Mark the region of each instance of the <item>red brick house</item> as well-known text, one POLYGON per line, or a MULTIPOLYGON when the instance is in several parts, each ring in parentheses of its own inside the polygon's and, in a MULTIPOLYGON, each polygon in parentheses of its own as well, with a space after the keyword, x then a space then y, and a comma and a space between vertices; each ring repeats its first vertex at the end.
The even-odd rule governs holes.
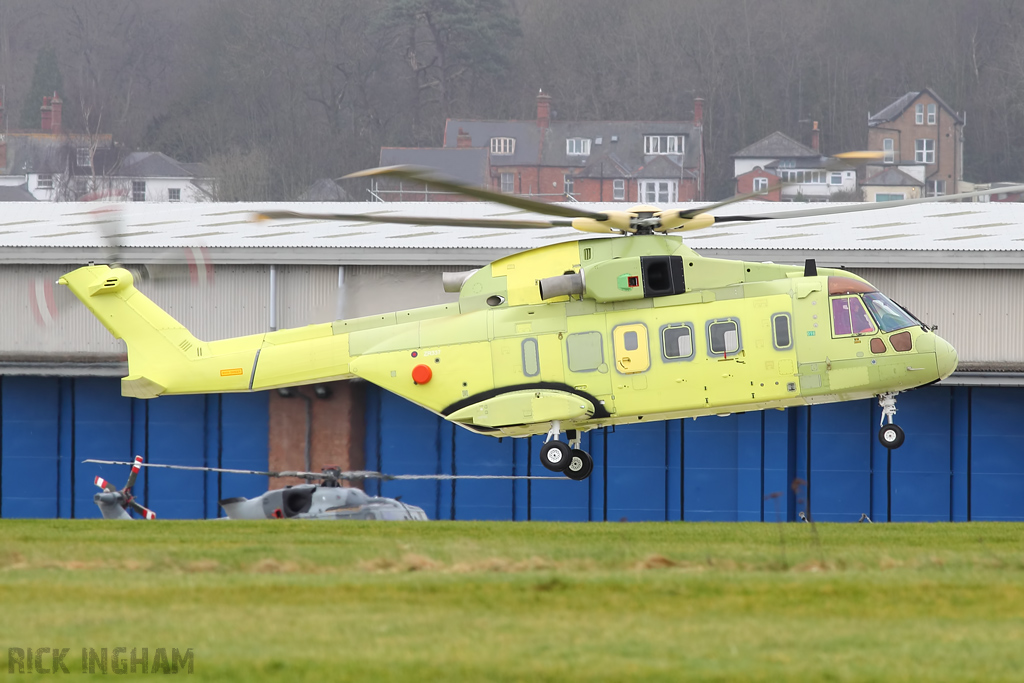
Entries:
MULTIPOLYGON (((413 164, 435 168, 449 176, 498 191, 558 201, 651 203, 660 205, 704 199, 705 162, 702 129, 703 99, 695 99, 694 115, 691 121, 559 121, 551 115, 551 97, 541 92, 537 97, 537 118, 529 121, 447 120, 443 148, 381 148, 381 165, 413 164)), ((439 201, 456 198, 423 187, 380 181, 372 190, 384 201, 439 201)))
MULTIPOLYGON (((875 114, 868 116, 868 149, 885 153, 881 167, 893 167, 921 181, 927 196, 959 193, 962 180, 963 156, 962 132, 963 118, 930 89, 907 93, 875 114)), ((881 170, 877 165, 868 169, 868 175, 881 170)))

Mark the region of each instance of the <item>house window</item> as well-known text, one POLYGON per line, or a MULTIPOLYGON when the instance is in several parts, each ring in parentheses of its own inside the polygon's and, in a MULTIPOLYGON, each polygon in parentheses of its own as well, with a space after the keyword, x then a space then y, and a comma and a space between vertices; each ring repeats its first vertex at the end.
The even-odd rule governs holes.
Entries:
POLYGON ((180 188, 168 188, 168 200, 171 202, 181 202, 181 192, 180 188))
POLYGON ((613 182, 613 200, 625 200, 625 179, 614 179, 613 182))
POLYGON ((935 144, 935 139, 917 139, 915 142, 915 161, 919 163, 932 164, 935 162, 934 154, 935 144))
POLYGON ((504 172, 500 174, 500 189, 502 193, 510 194, 514 192, 514 173, 510 172, 504 172))
POLYGON ((591 140, 586 138, 568 138, 566 141, 566 154, 572 156, 586 156, 590 154, 591 140))
POLYGON ((684 153, 684 137, 681 135, 644 135, 644 150, 646 155, 666 155, 671 154, 680 155, 684 153))
POLYGON ((801 184, 822 184, 826 183, 827 175, 825 171, 819 170, 799 170, 797 171, 782 171, 781 175, 783 182, 789 182, 801 184))
POLYGON ((942 196, 946 194, 946 180, 932 180, 927 182, 927 196, 942 196))
POLYGON ((875 201, 878 202, 893 201, 897 201, 905 199, 905 193, 877 193, 875 196, 875 201))
POLYGON ((644 180, 639 182, 639 191, 641 201, 652 204, 655 203, 673 203, 677 201, 678 191, 678 181, 672 180, 644 180))
POLYGON ((915 108, 915 123, 920 125, 924 123, 924 104, 917 104, 915 108))
POLYGON ((764 177, 755 177, 753 180, 753 192, 762 192, 767 190, 768 186, 768 178, 764 177))
POLYGON ((497 155, 510 155, 514 153, 515 147, 515 139, 510 137, 495 137, 491 139, 491 153, 497 155))
POLYGON ((92 165, 92 157, 91 150, 87 147, 76 148, 76 166, 80 168, 90 168, 92 165))
POLYGON ((570 197, 574 194, 574 180, 572 176, 565 175, 563 178, 564 180, 564 194, 570 197))
POLYGON ((936 104, 928 104, 927 111, 927 125, 936 125, 936 104))
POLYGON ((778 168, 795 168, 796 163, 794 159, 783 159, 778 162, 778 168))
POLYGON ((709 354, 713 356, 726 356, 738 353, 741 347, 738 325, 738 321, 734 319, 727 319, 707 322, 708 344, 709 354))
POLYGON ((53 178, 52 174, 39 174, 37 181, 37 189, 53 189, 53 178))
POLYGON ((895 159, 894 146, 894 138, 885 138, 883 141, 884 163, 894 163, 895 159))
POLYGON ((843 176, 842 172, 832 172, 830 175, 829 184, 835 186, 839 186, 843 184, 843 176))
POLYGON ((132 181, 132 201, 137 202, 144 202, 146 198, 146 181, 132 181))

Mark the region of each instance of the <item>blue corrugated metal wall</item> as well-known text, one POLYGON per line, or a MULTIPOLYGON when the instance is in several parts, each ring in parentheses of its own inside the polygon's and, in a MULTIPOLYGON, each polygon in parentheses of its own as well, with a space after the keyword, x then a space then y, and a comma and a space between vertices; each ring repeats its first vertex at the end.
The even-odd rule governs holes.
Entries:
MULTIPOLYGON (((370 482, 366 488, 422 506, 435 519, 590 520, 793 520, 807 508, 818 521, 856 521, 866 512, 874 521, 1024 520, 1024 388, 930 387, 900 395, 898 422, 907 432, 906 445, 890 454, 875 438, 881 412, 874 401, 637 425, 587 433, 583 445, 595 458, 595 470, 587 482, 547 481, 370 482)), ((267 468, 269 415, 267 393, 174 397, 146 401, 121 398, 117 379, 2 377, 0 387, 0 516, 98 518, 92 480, 96 473, 122 486, 128 468, 81 464, 87 458, 126 460, 138 453, 153 462, 259 469, 267 468)), ((547 474, 536 457, 542 439, 498 439, 475 435, 376 387, 365 385, 367 466, 391 473, 547 474)), ((217 517, 219 497, 260 495, 267 485, 260 477, 165 471, 153 476, 141 475, 135 489, 142 502, 164 518, 217 517)))
MULTIPOLYGON (((129 473, 126 466, 103 466, 81 463, 86 459, 130 460, 137 453, 152 462, 266 470, 268 461, 268 398, 266 393, 171 397, 148 401, 121 397, 119 380, 106 378, 52 378, 4 376, 0 385, 0 517, 28 517, 97 518, 101 514, 92 499, 97 490, 92 479, 97 474, 122 487, 129 473)), ((144 469, 133 489, 140 501, 164 519, 218 517, 217 500, 222 497, 258 495, 266 490, 266 481, 258 477, 167 471, 148 477, 144 469)))
MULTIPOLYGON (((904 447, 890 453, 876 441, 881 411, 875 401, 858 401, 779 411, 644 424, 586 433, 583 446, 595 459, 595 470, 588 481, 403 482, 373 483, 368 489, 422 506, 433 519, 591 520, 722 520, 757 521, 794 520, 808 509, 815 520, 857 522, 865 513, 874 521, 1024 520, 1024 403, 1024 388, 929 387, 899 395, 897 422, 908 432, 904 447)), ((367 386, 367 466, 391 473, 546 474, 536 455, 542 439, 502 439, 472 434, 376 387, 367 386)))

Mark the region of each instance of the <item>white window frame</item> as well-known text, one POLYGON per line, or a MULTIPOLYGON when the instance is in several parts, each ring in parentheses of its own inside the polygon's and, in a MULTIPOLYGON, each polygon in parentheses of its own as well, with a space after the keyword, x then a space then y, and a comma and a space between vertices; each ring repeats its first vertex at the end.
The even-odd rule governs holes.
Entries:
POLYGON ((490 141, 490 146, 491 154, 496 155, 512 155, 515 151, 515 138, 509 137, 492 137, 490 141))
POLYGON ((917 104, 915 108, 915 124, 920 125, 924 124, 924 104, 917 104))
POLYGON ((919 139, 915 140, 915 161, 918 163, 931 164, 935 164, 935 139, 919 139))
POLYGON ((843 173, 834 171, 830 173, 829 178, 829 184, 833 186, 841 186, 843 183, 843 173))
POLYGON ((507 194, 513 194, 515 191, 515 174, 512 172, 502 172, 500 175, 500 192, 507 194))
POLYGON ((752 192, 758 192, 767 190, 768 186, 768 178, 763 176, 755 177, 753 179, 752 192))
POLYGON ((587 138, 580 138, 566 138, 566 154, 570 156, 587 156, 590 154, 591 144, 591 140, 587 138))
POLYGON ((936 125, 937 119, 937 109, 936 104, 932 103, 927 105, 927 125, 936 125))
POLYGON ((78 147, 76 150, 76 166, 80 168, 92 168, 92 154, 89 147, 78 147))
POLYGON ((625 200, 625 179, 613 179, 613 200, 621 201, 625 200))
POLYGON ((787 170, 781 171, 781 178, 783 182, 802 184, 825 184, 827 181, 827 173, 823 170, 809 170, 787 170))
POLYGON ((946 193, 946 180, 928 180, 926 186, 926 196, 932 197, 939 196, 944 196, 946 193))
POLYGON ((664 134, 666 135, 644 135, 644 155, 684 155, 685 151, 685 140, 682 134, 673 135, 664 134))
POLYGON ((671 204, 678 202, 678 180, 670 179, 651 179, 638 181, 639 201, 649 204, 671 204))
POLYGON ((146 201, 146 181, 133 180, 131 183, 131 198, 133 202, 142 202, 146 201))
POLYGON ((572 197, 574 194, 574 177, 570 175, 563 175, 563 182, 564 192, 566 196, 572 197))
POLYGON ((883 152, 884 154, 883 163, 890 164, 895 162, 895 138, 883 138, 883 152))
POLYGON ((54 181, 53 174, 40 174, 37 176, 36 189, 53 189, 54 185, 54 181))
POLYGON ((168 202, 181 202, 181 188, 168 188, 168 202))

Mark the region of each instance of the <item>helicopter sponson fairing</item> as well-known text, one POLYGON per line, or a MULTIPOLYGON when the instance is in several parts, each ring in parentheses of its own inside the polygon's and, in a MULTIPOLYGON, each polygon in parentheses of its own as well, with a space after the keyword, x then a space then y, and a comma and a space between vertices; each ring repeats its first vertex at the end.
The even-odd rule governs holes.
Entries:
MULTIPOLYGON (((572 227, 618 235, 550 245, 511 255, 478 270, 448 278, 448 287, 459 290, 459 302, 211 342, 200 340, 136 289, 128 269, 86 266, 59 279, 128 347, 129 375, 121 380, 123 395, 144 398, 175 394, 253 391, 359 377, 402 396, 474 432, 498 436, 548 435, 540 453, 543 466, 578 480, 589 476, 593 459, 579 448, 581 432, 604 426, 878 397, 883 408, 881 442, 892 449, 903 443, 903 432, 893 422, 896 393, 949 377, 958 363, 952 346, 861 277, 840 269, 736 261, 701 257, 672 233, 716 224, 872 209, 879 205, 828 206, 767 215, 713 216, 705 212, 638 206, 626 211, 599 213, 471 188, 418 171, 401 168, 376 171, 430 182, 539 213, 568 217, 546 221, 487 220, 485 227, 572 227)), ((481 221, 368 215, 366 221, 476 225, 481 221)), ((351 215, 314 215, 307 218, 352 219, 351 215)), ((282 212, 265 215, 272 220, 296 215, 282 212)))

